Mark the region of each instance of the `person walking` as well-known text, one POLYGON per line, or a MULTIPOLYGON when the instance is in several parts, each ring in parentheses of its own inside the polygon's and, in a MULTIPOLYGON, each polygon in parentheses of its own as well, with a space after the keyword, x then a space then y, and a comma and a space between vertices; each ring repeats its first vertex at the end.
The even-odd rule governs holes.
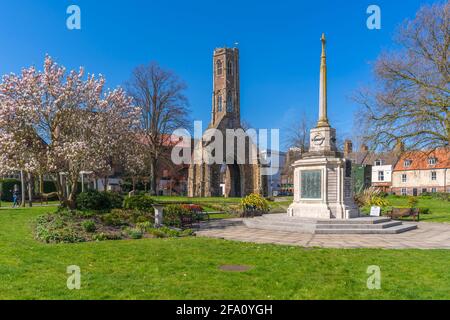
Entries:
POLYGON ((15 208, 20 206, 19 202, 20 198, 19 200, 20 194, 19 189, 17 185, 14 186, 13 195, 12 193, 13 197, 13 206, 11 207, 15 208))

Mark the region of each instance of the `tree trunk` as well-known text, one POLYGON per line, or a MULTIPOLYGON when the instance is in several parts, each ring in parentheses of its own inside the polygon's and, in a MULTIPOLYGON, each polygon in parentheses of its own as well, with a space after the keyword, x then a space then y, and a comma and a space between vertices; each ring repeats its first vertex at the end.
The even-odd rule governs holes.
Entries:
POLYGON ((20 171, 21 187, 21 206, 24 207, 26 206, 25 197, 26 194, 25 189, 25 180, 23 170, 20 171))
POLYGON ((134 177, 132 177, 132 191, 134 192, 136 189, 136 178, 134 177))
POLYGON ((64 196, 63 186, 61 182, 60 174, 59 173, 55 175, 51 175, 53 176, 53 180, 55 184, 59 201, 63 206, 66 202, 66 198, 64 196))
POLYGON ((32 207, 33 205, 33 178, 31 173, 29 172, 27 173, 28 179, 28 195, 29 207, 32 207))
POLYGON ((72 210, 76 209, 76 196, 78 189, 78 180, 75 176, 75 178, 72 177, 71 189, 67 199, 67 204, 68 208, 72 210))
POLYGON ((43 174, 39 175, 39 193, 42 194, 44 193, 44 184, 43 175, 41 175, 43 174))
POLYGON ((156 191, 157 187, 156 181, 157 175, 157 171, 156 173, 157 168, 157 164, 155 159, 151 159, 150 162, 150 195, 155 196, 157 195, 156 191))
POLYGON ((104 179, 104 190, 102 190, 106 193, 108 190, 107 191, 108 186, 108 182, 109 182, 108 176, 105 176, 104 179))

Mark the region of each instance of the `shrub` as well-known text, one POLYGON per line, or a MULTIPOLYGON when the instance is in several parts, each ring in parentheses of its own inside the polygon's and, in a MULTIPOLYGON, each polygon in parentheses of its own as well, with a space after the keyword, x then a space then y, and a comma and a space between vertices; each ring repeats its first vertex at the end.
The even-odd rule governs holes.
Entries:
POLYGON ((384 207, 389 206, 389 202, 383 197, 382 198, 382 193, 379 189, 373 188, 372 187, 366 189, 362 192, 356 195, 355 198, 356 203, 361 207, 368 206, 375 206, 384 207))
POLYGON ((110 233, 100 232, 102 233, 95 234, 93 235, 92 240, 95 241, 99 241, 114 240, 118 240, 122 239, 122 237, 120 233, 110 233))
POLYGON ((149 229, 150 229, 151 225, 149 221, 145 221, 147 222, 140 222, 136 223, 136 229, 140 230, 143 234, 144 233, 149 229))
POLYGON ((385 198, 389 195, 387 192, 381 191, 379 194, 380 197, 385 198))
POLYGON ((150 196, 146 195, 134 195, 136 196, 132 196, 125 198, 123 207, 124 209, 128 209, 144 211, 153 212, 153 207, 154 201, 150 196))
POLYGON ((190 212, 195 213, 203 212, 204 211, 203 207, 197 204, 181 204, 182 208, 190 212))
POLYGON ((112 209, 119 209, 123 207, 123 205, 124 199, 122 195, 116 192, 106 192, 105 194, 109 201, 111 210, 112 209))
POLYGON ((73 224, 69 223, 69 216, 63 216, 55 214, 48 214, 38 218, 36 224, 36 238, 47 243, 69 243, 84 242, 88 240, 77 230, 73 224))
POLYGON ((142 223, 147 222, 151 223, 155 221, 152 213, 135 210, 113 209, 110 213, 106 214, 101 217, 102 221, 107 225, 116 227, 119 226, 131 225, 137 223, 142 223))
POLYGON ((110 199, 107 193, 94 190, 89 190, 78 195, 76 201, 78 210, 84 210, 107 211, 111 209, 111 204, 110 199))
POLYGON ((430 199, 439 199, 445 201, 450 201, 450 193, 441 193, 435 192, 437 193, 431 193, 427 192, 421 194, 421 197, 425 199, 425 198, 430 199))
POLYGON ((163 213, 163 218, 164 224, 171 226, 180 226, 181 221, 180 217, 183 215, 191 215, 194 213, 192 212, 182 205, 177 204, 173 204, 165 207, 163 213))
POLYGON ((241 200, 241 206, 244 211, 249 210, 256 210, 266 212, 270 211, 269 210, 269 205, 266 199, 265 199, 261 196, 258 194, 254 194, 254 193, 249 195, 241 200))
POLYGON ((431 214, 431 213, 429 208, 421 207, 423 208, 419 208, 420 215, 421 214, 431 214))
POLYGON ((104 215, 100 218, 106 225, 111 226, 117 227, 120 226, 129 225, 132 219, 132 213, 129 211, 117 209, 116 210, 112 210, 112 212, 104 215))
POLYGON ((136 228, 129 228, 125 229, 125 232, 130 238, 135 239, 141 239, 143 237, 143 233, 140 229, 136 228))
POLYGON ((408 206, 411 208, 415 208, 418 202, 418 199, 415 197, 412 196, 408 197, 408 206))
POLYGON ((86 232, 90 233, 94 233, 96 230, 96 226, 94 221, 90 220, 87 220, 82 222, 82 226, 86 232))
POLYGON ((191 236, 194 234, 193 230, 189 229, 188 229, 181 231, 166 227, 162 227, 160 228, 152 228, 148 229, 148 232, 154 236, 158 238, 167 238, 184 237, 191 236))

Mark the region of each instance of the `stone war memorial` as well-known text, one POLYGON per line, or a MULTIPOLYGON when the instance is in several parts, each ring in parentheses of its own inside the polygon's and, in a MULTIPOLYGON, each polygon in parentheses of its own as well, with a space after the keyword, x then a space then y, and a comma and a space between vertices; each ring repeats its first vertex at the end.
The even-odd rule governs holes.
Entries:
POLYGON ((345 159, 342 153, 337 151, 336 140, 336 130, 331 127, 327 115, 327 72, 325 47, 327 42, 323 33, 322 38, 322 50, 320 72, 319 118, 316 128, 311 129, 310 136, 310 151, 303 155, 301 160, 294 163, 294 202, 289 209, 288 216, 323 219, 346 219, 359 217, 359 210, 353 199, 353 194, 351 170, 351 162, 345 159))
POLYGON ((395 234, 417 229, 417 224, 405 223, 398 221, 394 221, 386 217, 377 217, 361 216, 359 209, 354 201, 352 171, 352 162, 344 157, 343 153, 338 151, 336 143, 336 131, 330 124, 327 114, 327 76, 326 53, 326 39, 324 33, 321 38, 322 46, 320 69, 319 117, 316 127, 310 130, 310 149, 302 155, 300 160, 293 163, 294 173, 294 202, 289 206, 287 214, 268 214, 258 218, 244 220, 244 224, 251 229, 258 229, 301 233, 324 234, 395 234))

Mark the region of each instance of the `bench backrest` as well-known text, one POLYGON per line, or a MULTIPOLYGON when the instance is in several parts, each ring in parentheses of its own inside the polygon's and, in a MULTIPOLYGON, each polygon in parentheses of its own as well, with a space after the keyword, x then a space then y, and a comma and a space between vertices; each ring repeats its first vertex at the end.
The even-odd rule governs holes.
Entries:
POLYGON ((411 214, 411 209, 409 208, 393 208, 393 214, 400 215, 407 215, 411 214))

